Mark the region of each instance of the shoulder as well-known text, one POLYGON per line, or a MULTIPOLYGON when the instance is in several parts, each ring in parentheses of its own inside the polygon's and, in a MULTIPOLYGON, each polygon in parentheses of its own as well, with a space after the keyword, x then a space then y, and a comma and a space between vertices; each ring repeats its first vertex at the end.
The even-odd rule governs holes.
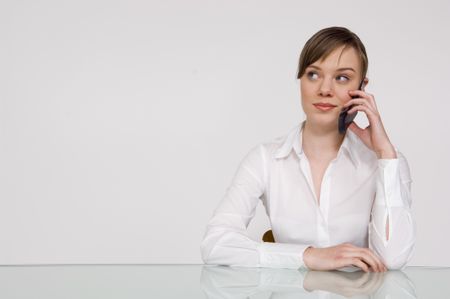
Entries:
POLYGON ((272 158, 276 155, 277 152, 283 145, 286 142, 287 134, 277 136, 265 141, 261 143, 260 142, 260 146, 264 152, 267 156, 267 157, 272 158))
POLYGON ((286 143, 289 136, 295 128, 294 128, 289 132, 281 135, 275 136, 270 137, 265 140, 255 144, 252 146, 250 148, 247 152, 244 159, 247 160, 257 161, 265 163, 270 161, 274 159, 276 155, 279 151, 286 143))

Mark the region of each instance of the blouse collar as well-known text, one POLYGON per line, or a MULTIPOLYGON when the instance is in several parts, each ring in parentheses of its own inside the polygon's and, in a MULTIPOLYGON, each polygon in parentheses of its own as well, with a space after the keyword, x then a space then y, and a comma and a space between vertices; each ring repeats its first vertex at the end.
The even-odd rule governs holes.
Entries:
MULTIPOLYGON (((301 122, 290 130, 286 136, 283 143, 278 149, 275 154, 276 159, 287 157, 290 153, 293 149, 299 158, 302 158, 303 154, 302 141, 302 135, 306 120, 301 122)), ((345 151, 356 168, 359 166, 360 162, 358 157, 356 148, 358 144, 356 139, 358 138, 352 131, 348 129, 345 134, 344 139, 338 152, 338 157, 344 151, 345 151)))

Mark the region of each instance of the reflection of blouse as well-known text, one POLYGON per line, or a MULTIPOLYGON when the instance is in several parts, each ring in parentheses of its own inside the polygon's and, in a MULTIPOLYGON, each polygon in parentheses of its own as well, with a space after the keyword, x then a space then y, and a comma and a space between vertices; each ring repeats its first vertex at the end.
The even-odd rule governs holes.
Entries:
POLYGON ((307 157, 302 150, 302 135, 304 122, 294 127, 287 135, 266 143, 259 144, 250 150, 241 162, 230 185, 208 224, 201 246, 202 259, 205 263, 235 266, 289 268, 306 267, 303 262, 303 251, 310 246, 323 248, 348 242, 360 247, 371 248, 382 260, 389 269, 400 269, 405 267, 413 253, 415 241, 415 223, 411 215, 411 178, 408 164, 404 156, 397 150, 397 159, 378 159, 374 152, 367 148, 351 130, 347 130, 346 135, 335 159, 331 161, 323 176, 319 203, 316 198, 307 157), (246 230, 249 223, 254 216, 259 199, 263 204, 270 221, 276 243, 256 242, 249 237, 246 230), (389 222, 389 240, 386 234, 386 221, 389 222))

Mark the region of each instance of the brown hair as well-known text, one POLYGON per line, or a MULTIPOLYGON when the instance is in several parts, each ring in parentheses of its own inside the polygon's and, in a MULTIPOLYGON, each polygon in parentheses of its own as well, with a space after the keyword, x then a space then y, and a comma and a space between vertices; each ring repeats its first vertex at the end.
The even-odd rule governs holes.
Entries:
POLYGON ((362 75, 361 80, 365 78, 368 70, 368 59, 364 45, 356 34, 344 27, 329 27, 321 30, 314 34, 305 44, 300 55, 297 73, 297 79, 300 79, 303 75, 307 67, 319 59, 323 60, 333 51, 340 46, 345 45, 340 55, 348 47, 354 47, 360 58, 362 75))

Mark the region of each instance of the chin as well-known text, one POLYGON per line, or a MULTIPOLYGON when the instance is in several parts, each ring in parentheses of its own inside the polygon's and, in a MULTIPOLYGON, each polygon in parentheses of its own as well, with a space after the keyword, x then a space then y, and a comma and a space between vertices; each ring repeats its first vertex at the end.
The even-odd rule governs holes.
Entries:
POLYGON ((326 127, 338 127, 338 116, 337 116, 333 114, 325 114, 311 113, 306 115, 308 122, 309 120, 312 124, 321 126, 326 127))

